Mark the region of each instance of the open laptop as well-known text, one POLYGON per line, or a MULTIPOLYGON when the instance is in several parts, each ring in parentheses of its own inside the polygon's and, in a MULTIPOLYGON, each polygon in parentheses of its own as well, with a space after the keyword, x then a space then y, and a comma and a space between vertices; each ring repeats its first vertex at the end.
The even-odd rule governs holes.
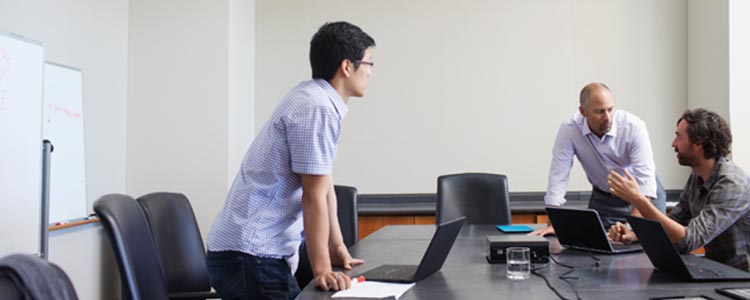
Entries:
POLYGON ((452 247, 464 223, 465 217, 461 217, 438 225, 430 243, 419 265, 383 265, 367 271, 355 276, 363 276, 369 281, 378 281, 408 283, 416 282, 440 270, 452 247))
POLYGON ((624 244, 610 241, 602 224, 600 217, 596 211, 592 209, 580 209, 556 207, 546 207, 546 211, 560 244, 568 248, 612 254, 636 252, 642 250, 641 244, 624 244))
POLYGON ((706 258, 688 254, 684 255, 680 255, 670 240, 663 226, 657 221, 629 216, 627 218, 629 223, 635 232, 650 260, 655 267, 664 272, 683 279, 691 281, 725 281, 750 280, 750 273, 720 263, 706 258))

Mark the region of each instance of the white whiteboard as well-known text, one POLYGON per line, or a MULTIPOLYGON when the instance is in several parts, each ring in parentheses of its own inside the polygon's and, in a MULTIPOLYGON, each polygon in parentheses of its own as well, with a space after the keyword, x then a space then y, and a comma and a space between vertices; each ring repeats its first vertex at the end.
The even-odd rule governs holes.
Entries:
POLYGON ((52 142, 54 149, 51 155, 50 172, 50 222, 60 221, 86 217, 86 193, 85 164, 82 71, 78 69, 50 62, 46 62, 44 71, 43 138, 52 142))
POLYGON ((13 35, 0 32, 0 257, 12 253, 39 253, 41 213, 42 137, 42 88, 44 55, 41 43, 29 40, 13 35))

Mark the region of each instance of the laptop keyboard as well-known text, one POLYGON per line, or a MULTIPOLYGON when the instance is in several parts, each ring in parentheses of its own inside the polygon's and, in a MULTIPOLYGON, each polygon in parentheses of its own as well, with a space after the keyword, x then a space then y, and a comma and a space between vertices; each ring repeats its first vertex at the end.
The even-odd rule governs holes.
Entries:
POLYGON ((712 270, 699 267, 698 266, 686 263, 686 267, 687 267, 691 275, 695 278, 721 278, 723 277, 721 273, 712 270))
POLYGON ((383 275, 383 279, 392 280, 400 280, 407 281, 413 279, 416 272, 418 266, 414 266, 408 265, 410 266, 403 266, 390 270, 385 271, 383 275))
POLYGON ((628 244, 616 243, 611 243, 611 245, 614 250, 618 250, 627 249, 633 248, 633 246, 628 244))

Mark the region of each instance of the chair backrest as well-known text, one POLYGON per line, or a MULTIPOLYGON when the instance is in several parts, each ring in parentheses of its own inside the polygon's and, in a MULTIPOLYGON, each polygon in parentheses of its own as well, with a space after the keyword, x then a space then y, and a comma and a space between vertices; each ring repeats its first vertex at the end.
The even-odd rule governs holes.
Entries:
POLYGON ((358 213, 357 198, 358 192, 356 188, 350 186, 336 185, 334 187, 337 199, 337 213, 342 234, 344 242, 347 247, 350 247, 358 241, 358 213))
POLYGON ((23 300, 21 293, 16 286, 13 280, 9 277, 3 274, 0 274, 0 299, 11 300, 23 300))
MULTIPOLYGON (((334 187, 337 199, 337 213, 344 243, 349 248, 358 241, 358 213, 357 198, 358 192, 356 188, 349 186, 335 185, 334 187)), ((298 269, 295 273, 295 277, 301 289, 314 279, 312 270, 307 252, 305 243, 302 243, 300 248, 298 269)))
POLYGON ((130 196, 119 194, 110 194, 100 197, 94 204, 94 210, 98 216, 114 252, 122 282, 122 288, 123 298, 137 300, 142 299, 157 300, 168 299, 168 291, 159 256, 145 214, 139 204, 130 196))
POLYGON ((438 177, 436 216, 436 223, 440 224, 444 222, 465 216, 468 224, 511 224, 510 201, 508 189, 508 181, 506 175, 479 173, 464 173, 458 174, 445 175, 438 177))
POLYGON ((210 291, 210 282, 206 262, 204 245, 196 219, 190 203, 186 196, 180 193, 158 192, 139 197, 137 201, 142 207, 150 226, 154 241, 158 250, 168 287, 169 293, 194 292, 201 292, 210 291))
POLYGON ((60 300, 78 300, 77 295, 69 278, 61 268, 54 264, 34 255, 22 254, 12 254, 0 259, 0 299, 7 300, 37 299, 60 300))

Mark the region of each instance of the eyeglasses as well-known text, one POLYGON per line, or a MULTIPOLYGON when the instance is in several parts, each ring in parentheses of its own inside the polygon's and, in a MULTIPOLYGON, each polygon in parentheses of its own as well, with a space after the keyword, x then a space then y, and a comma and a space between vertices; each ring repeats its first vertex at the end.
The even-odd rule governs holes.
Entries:
POLYGON ((356 62, 354 63, 368 65, 371 67, 373 67, 374 66, 374 62, 359 60, 353 62, 356 62))

